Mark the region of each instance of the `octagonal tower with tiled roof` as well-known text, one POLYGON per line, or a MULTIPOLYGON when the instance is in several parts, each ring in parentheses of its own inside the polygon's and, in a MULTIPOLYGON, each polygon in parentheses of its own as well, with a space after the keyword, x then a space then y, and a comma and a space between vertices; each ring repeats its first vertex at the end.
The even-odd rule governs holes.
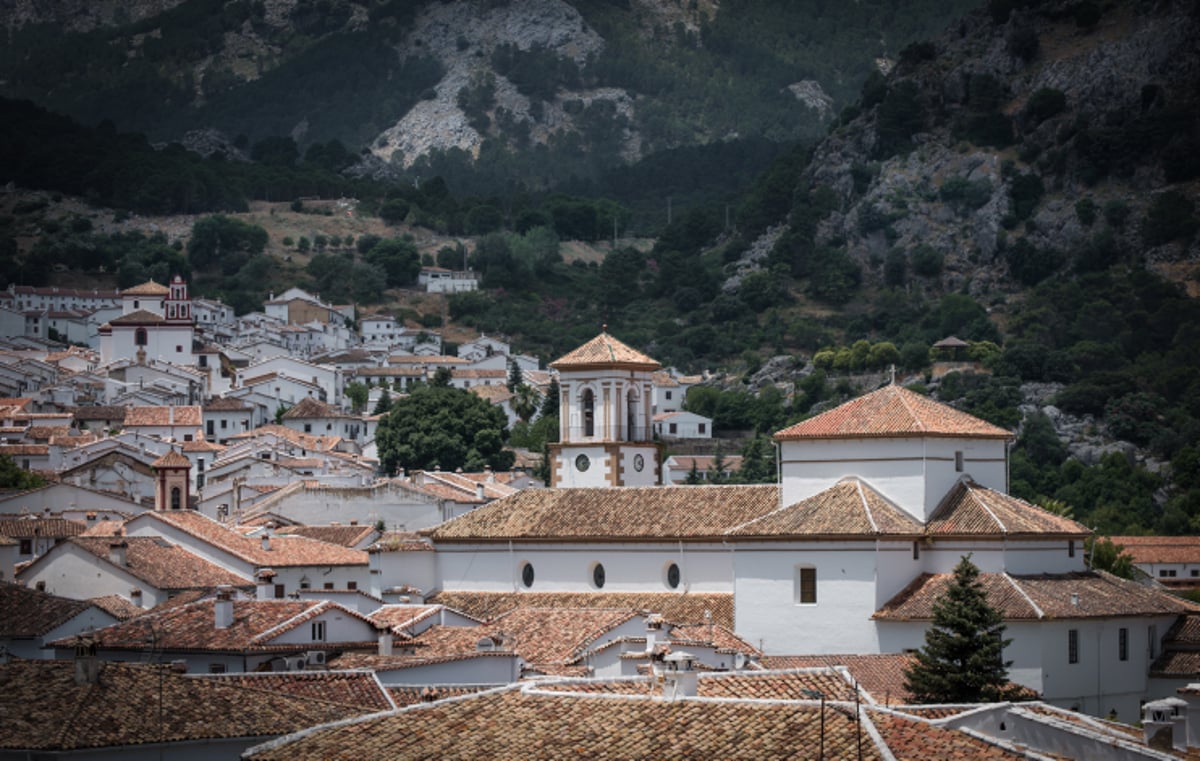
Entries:
POLYGON ((999 492, 1007 492, 1007 444, 1013 437, 1009 431, 893 383, 775 433, 780 449, 780 481, 785 505, 806 499, 848 476, 861 477, 920 522, 927 522, 951 488, 964 478, 999 492))
POLYGON ((661 483, 661 449, 652 436, 652 407, 653 373, 661 368, 660 363, 609 335, 606 327, 599 335, 549 365, 559 373, 560 394, 560 441, 550 447, 551 471, 550 485, 557 487, 649 486, 661 483))

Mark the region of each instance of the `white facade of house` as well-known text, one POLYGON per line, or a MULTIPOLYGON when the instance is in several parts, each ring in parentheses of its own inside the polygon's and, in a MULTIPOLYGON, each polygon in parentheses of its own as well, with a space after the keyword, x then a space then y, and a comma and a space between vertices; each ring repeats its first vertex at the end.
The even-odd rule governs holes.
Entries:
MULTIPOLYGON (((249 366, 238 370, 235 385, 240 386, 248 379, 274 374, 281 378, 294 379, 319 388, 324 397, 320 400, 335 404, 340 400, 342 391, 342 381, 341 374, 336 368, 311 363, 288 356, 275 356, 255 363, 249 366)), ((302 394, 295 390, 290 391, 296 402, 305 396, 313 396, 306 391, 302 394)))
POLYGON ((66 598, 82 600, 109 595, 116 595, 148 609, 167 601, 169 597, 167 591, 154 588, 125 569, 70 542, 62 542, 21 573, 20 579, 23 584, 66 598), (131 592, 139 589, 140 598, 131 592))
POLYGON ((654 416, 654 425, 655 433, 660 437, 666 439, 712 439, 712 419, 695 413, 681 412, 660 413, 654 416))
POLYGON ((469 271, 453 271, 442 268, 426 267, 421 269, 418 278, 418 285, 431 293, 457 293, 477 290, 478 282, 476 273, 469 271))

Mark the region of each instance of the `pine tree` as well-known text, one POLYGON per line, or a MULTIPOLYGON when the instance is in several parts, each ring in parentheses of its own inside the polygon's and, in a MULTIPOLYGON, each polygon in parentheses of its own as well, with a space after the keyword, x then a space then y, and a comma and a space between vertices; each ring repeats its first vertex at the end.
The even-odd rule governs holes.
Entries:
POLYGON ((559 397, 560 391, 557 378, 552 378, 541 406, 540 415, 543 417, 557 417, 559 413, 560 405, 559 397))
POLYGON ((510 364, 510 369, 507 381, 507 387, 510 392, 515 393, 518 388, 524 384, 523 373, 518 363, 514 361, 510 364))
POLYGON ((1003 649, 1012 639, 1003 639, 1004 626, 1000 612, 989 605, 976 567, 967 555, 955 567, 953 580, 943 595, 934 602, 932 626, 926 631, 925 644, 916 654, 916 661, 905 670, 905 686, 917 703, 960 703, 983 702, 1005 699, 1008 689, 1008 662, 1002 661, 1003 649))
POLYGON ((392 405, 392 401, 389 393, 385 386, 382 392, 373 411, 373 415, 380 415, 388 413, 390 410, 392 405))

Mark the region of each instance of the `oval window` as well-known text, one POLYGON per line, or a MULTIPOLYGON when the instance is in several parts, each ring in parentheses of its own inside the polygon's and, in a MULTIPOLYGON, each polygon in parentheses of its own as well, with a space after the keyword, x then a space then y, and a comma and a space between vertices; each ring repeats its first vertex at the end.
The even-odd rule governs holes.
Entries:
POLYGON ((531 563, 526 562, 522 567, 521 574, 522 583, 527 589, 533 586, 535 575, 534 568, 531 563))
POLYGON ((672 562, 667 568, 666 575, 666 581, 668 586, 673 589, 678 588, 681 580, 681 575, 679 567, 676 563, 672 562))
POLYGON ((592 573, 592 578, 594 586, 599 589, 604 587, 606 579, 606 574, 603 564, 597 563, 593 566, 592 573))
POLYGON ((590 460, 586 454, 579 454, 575 461, 575 464, 578 471, 583 472, 587 471, 590 466, 590 460))

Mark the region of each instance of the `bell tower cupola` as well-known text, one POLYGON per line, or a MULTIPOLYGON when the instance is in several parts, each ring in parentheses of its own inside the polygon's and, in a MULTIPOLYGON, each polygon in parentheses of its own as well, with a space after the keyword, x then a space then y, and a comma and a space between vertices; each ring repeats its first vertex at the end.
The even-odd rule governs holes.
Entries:
POLYGON ((560 441, 550 445, 551 487, 568 487, 648 486, 661 484, 661 445, 653 439, 652 418, 652 375, 662 365, 608 334, 606 325, 604 331, 592 340, 550 364, 558 373, 560 392, 560 441))

